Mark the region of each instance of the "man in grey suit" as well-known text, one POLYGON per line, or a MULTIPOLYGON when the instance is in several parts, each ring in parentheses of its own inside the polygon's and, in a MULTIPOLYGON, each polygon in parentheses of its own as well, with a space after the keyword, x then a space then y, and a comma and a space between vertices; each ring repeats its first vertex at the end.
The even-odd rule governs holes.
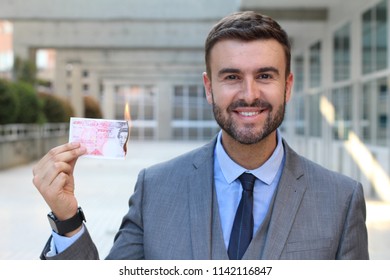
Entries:
MULTIPOLYGON (((290 98, 294 78, 290 70, 290 45, 286 32, 270 17, 250 12, 240 12, 225 17, 212 28, 206 40, 205 48, 206 70, 203 77, 207 100, 212 106, 216 120, 221 128, 220 133, 207 145, 171 160, 143 170, 139 174, 134 193, 129 199, 129 209, 123 220, 107 259, 368 259, 367 231, 365 223, 365 202, 361 184, 347 177, 327 170, 295 153, 282 138, 278 128, 284 117, 285 107, 290 98)), ((53 149, 39 161, 33 169, 34 177, 33 182, 45 199, 52 211, 50 216, 53 232, 41 255, 41 259, 98 259, 98 253, 85 225, 82 211, 74 195, 74 181, 73 172, 77 158, 85 153, 85 149, 76 143, 69 143, 53 149)))

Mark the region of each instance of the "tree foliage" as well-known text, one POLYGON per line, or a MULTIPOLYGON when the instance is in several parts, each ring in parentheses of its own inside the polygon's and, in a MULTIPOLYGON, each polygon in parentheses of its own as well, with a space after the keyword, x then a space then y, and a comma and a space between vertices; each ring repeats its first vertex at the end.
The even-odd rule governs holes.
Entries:
MULTIPOLYGON (((50 122, 54 123, 63 122, 69 122, 70 117, 75 115, 75 111, 70 102, 54 94, 42 93, 37 93, 36 86, 45 83, 36 79, 37 70, 35 64, 29 60, 24 60, 16 57, 14 62, 13 73, 15 82, 0 79, 0 124, 23 123, 39 123, 50 122)), ((102 118, 103 116, 99 102, 94 98, 90 96, 84 96, 84 116, 88 118, 102 118)), ((45 86, 48 87, 52 85, 46 81, 45 86)))
POLYGON ((84 96, 84 116, 87 118, 102 118, 103 116, 100 106, 99 102, 94 98, 91 96, 84 96))
POLYGON ((13 90, 14 88, 14 93, 18 96, 19 104, 19 113, 17 114, 16 123, 39 123, 45 120, 42 110, 42 101, 38 97, 36 91, 33 86, 27 83, 23 82, 12 83, 13 90))
POLYGON ((17 119, 20 107, 19 104, 19 100, 18 95, 15 94, 11 83, 6 80, 0 79, 0 124, 5 124, 14 123, 17 119))
POLYGON ((47 122, 55 123, 64 122, 69 122, 70 117, 74 115, 74 110, 68 101, 55 95, 44 93, 39 93, 39 97, 43 102, 43 111, 46 118, 47 122))
POLYGON ((37 69, 35 63, 30 60, 24 60, 19 57, 16 57, 14 63, 13 69, 14 79, 18 81, 21 81, 34 85, 36 82, 37 69))

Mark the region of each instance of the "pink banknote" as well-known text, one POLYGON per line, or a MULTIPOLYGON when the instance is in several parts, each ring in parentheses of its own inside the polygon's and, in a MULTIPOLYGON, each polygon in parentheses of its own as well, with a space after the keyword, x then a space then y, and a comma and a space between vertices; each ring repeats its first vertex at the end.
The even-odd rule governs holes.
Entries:
POLYGON ((106 158, 117 159, 124 159, 127 151, 127 143, 129 132, 129 127, 127 121, 123 120, 109 120, 103 119, 81 118, 70 118, 69 142, 78 142, 87 149, 87 154, 83 155, 86 157, 106 158))

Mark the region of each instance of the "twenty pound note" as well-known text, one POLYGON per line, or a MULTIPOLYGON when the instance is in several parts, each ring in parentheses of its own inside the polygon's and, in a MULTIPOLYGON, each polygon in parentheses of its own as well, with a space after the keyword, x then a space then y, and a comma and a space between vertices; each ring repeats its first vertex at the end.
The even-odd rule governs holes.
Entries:
POLYGON ((114 159, 124 159, 127 151, 127 142, 129 134, 129 127, 127 121, 117 120, 94 119, 90 118, 70 118, 69 142, 78 142, 87 149, 87 153, 83 156, 88 157, 114 159))

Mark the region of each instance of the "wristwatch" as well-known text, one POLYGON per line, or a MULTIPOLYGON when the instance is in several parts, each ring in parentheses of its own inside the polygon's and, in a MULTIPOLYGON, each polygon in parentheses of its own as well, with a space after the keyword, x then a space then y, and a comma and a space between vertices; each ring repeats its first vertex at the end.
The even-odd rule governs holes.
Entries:
POLYGON ((53 211, 48 214, 48 219, 52 229, 58 234, 60 235, 64 235, 76 229, 82 225, 83 221, 86 221, 84 214, 81 207, 79 207, 77 213, 72 217, 66 220, 62 221, 58 220, 58 218, 54 215, 53 211))

